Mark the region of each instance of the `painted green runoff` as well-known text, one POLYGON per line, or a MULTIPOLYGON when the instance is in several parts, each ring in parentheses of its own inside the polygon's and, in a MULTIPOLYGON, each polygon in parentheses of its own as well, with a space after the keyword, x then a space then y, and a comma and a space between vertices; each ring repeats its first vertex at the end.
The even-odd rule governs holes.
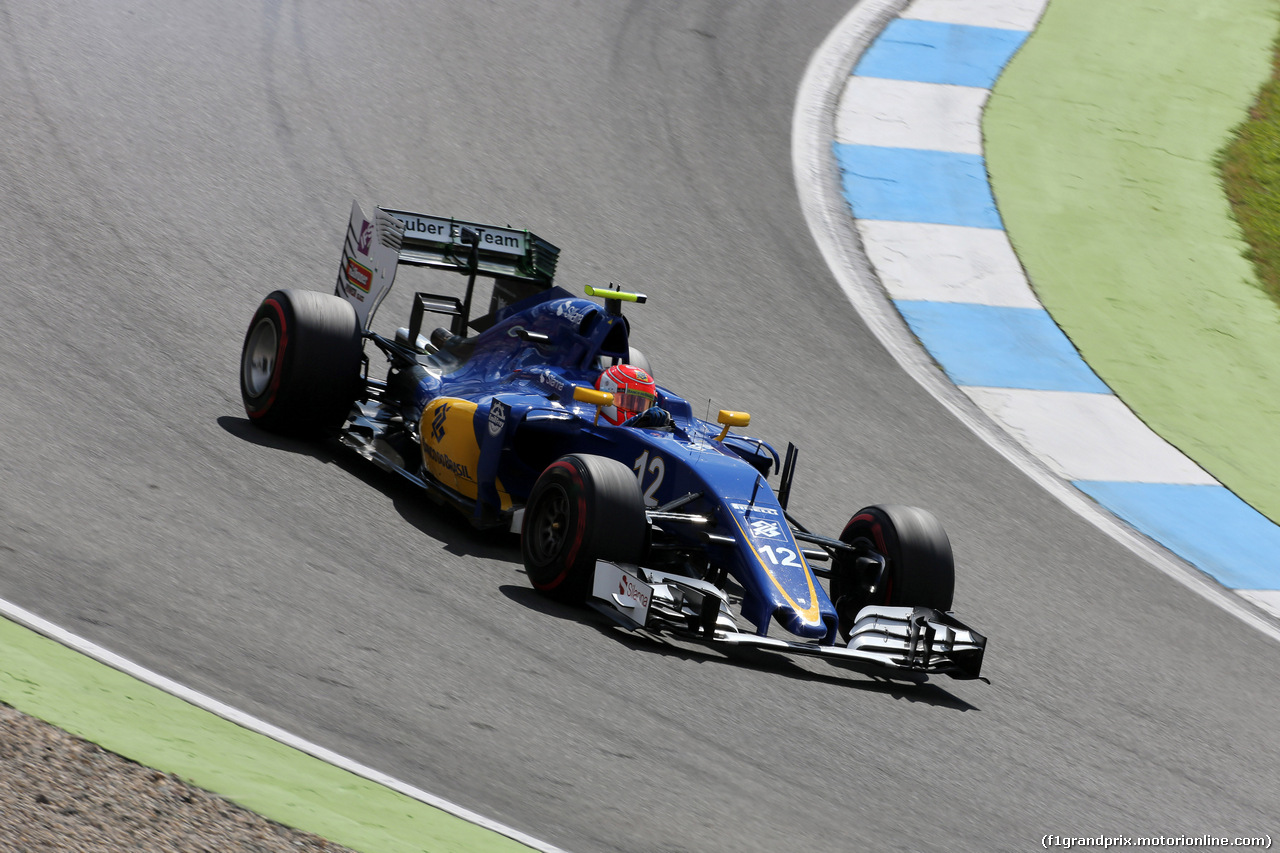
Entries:
POLYGON ((1280 21, 1279 0, 1164 0, 1158 4, 1109 0, 1051 0, 1039 27, 997 83, 984 117, 985 151, 995 197, 1015 249, 1040 300, 1098 374, 1140 418, 1252 506, 1280 522, 1280 309, 1261 288, 1221 184, 1216 161, 1270 74, 1270 49, 1280 21))
POLYGON ((272 820, 368 853, 528 853, 530 848, 238 726, 5 619, 0 619, 0 701, 149 767, 174 774, 272 820))

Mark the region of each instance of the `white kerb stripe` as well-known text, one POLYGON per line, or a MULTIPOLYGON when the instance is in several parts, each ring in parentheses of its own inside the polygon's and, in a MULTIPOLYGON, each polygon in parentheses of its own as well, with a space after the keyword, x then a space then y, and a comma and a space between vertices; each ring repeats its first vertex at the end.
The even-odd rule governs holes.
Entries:
POLYGON ((1028 31, 1034 30, 1049 0, 913 0, 899 17, 964 25, 1028 31))
POLYGON ((856 76, 852 76, 845 87, 837 110, 836 127, 837 141, 848 144, 944 151, 976 155, 982 155, 981 115, 990 91, 982 88, 856 76))
POLYGON ((1276 617, 1280 617, 1280 591, 1274 590, 1236 590, 1238 594, 1276 617))
POLYGON ((1005 230, 922 223, 859 220, 858 225, 867 255, 890 297, 896 300, 909 300, 974 303, 1002 307, 1042 309, 1026 279, 1005 230))
POLYGON ((1215 479, 1146 426, 1119 398, 1112 394, 973 387, 961 386, 961 390, 1019 441, 1065 479, 1074 480, 1215 485, 1215 479))

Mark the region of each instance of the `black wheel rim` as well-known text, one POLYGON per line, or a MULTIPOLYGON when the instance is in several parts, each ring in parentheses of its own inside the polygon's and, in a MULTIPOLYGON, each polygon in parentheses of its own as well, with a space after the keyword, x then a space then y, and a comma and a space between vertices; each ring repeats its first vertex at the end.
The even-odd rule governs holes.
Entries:
POLYGON ((534 512, 527 535, 530 555, 536 565, 545 565, 555 560, 562 550, 569 531, 570 500, 568 494, 559 484, 548 486, 542 494, 534 512))
MULTIPOLYGON (((883 597, 883 590, 877 588, 873 594, 872 586, 877 579, 876 575, 850 569, 837 580, 833 578, 831 587, 833 600, 840 622, 841 635, 847 640, 855 618, 858 612, 875 598, 883 597)), ((858 549, 854 554, 879 553, 870 539, 864 536, 857 536, 845 541, 858 549)), ((851 556, 848 561, 853 562, 855 558, 851 556)))
MULTIPOLYGON (((871 601, 874 595, 884 595, 884 587, 888 580, 887 570, 883 578, 876 573, 859 573, 849 591, 856 601, 867 603, 871 601), (880 586, 875 585, 877 581, 881 581, 880 586)), ((871 539, 860 537, 849 543, 868 553, 879 553, 871 539)), ((882 555, 886 560, 888 555, 882 555)))

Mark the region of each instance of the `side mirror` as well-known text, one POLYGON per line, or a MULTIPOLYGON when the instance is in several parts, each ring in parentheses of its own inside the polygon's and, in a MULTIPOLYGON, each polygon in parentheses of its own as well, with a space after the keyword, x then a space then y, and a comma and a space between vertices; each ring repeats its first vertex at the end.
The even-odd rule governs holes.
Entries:
POLYGON ((728 410, 720 410, 716 421, 724 426, 716 440, 722 442, 731 427, 744 427, 749 425, 750 421, 750 416, 748 413, 728 410))
POLYGON ((614 405, 614 394, 591 388, 580 386, 574 386, 573 397, 576 401, 596 406, 596 414, 595 423, 598 423, 601 407, 614 405))

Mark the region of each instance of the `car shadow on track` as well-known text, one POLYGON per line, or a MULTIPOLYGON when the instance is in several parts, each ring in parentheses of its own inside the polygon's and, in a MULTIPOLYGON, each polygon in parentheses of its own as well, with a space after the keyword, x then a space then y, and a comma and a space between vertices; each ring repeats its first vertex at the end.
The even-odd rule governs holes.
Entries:
POLYGON ((312 458, 324 464, 332 464, 391 499, 394 508, 401 517, 420 532, 442 544, 446 552, 459 556, 477 557, 519 563, 518 539, 504 530, 476 530, 461 513, 450 507, 433 503, 420 488, 396 474, 382 470, 332 439, 307 440, 282 436, 257 428, 246 418, 223 416, 217 419, 218 424, 231 435, 259 446, 312 458))
POLYGON ((934 683, 907 683, 869 676, 826 661, 804 659, 817 665, 829 667, 829 672, 817 672, 804 668, 796 658, 767 651, 740 649, 725 653, 691 643, 643 633, 631 632, 610 623, 603 617, 588 608, 568 605, 548 599, 529 587, 505 585, 498 589, 514 602, 548 616, 594 627, 607 637, 634 650, 705 664, 719 664, 771 673, 796 680, 850 688, 963 712, 981 710, 934 683))
MULTIPOLYGON (((610 623, 589 608, 569 606, 549 599, 527 586, 503 585, 498 589, 512 601, 553 618, 575 621, 596 628, 604 635, 635 650, 703 663, 743 667, 811 683, 825 683, 961 711, 979 710, 934 683, 907 683, 869 676, 826 661, 804 659, 804 663, 827 668, 825 673, 807 669, 798 659, 766 651, 750 649, 718 650, 653 635, 629 632, 610 623)), ((332 464, 390 498, 399 515, 420 532, 442 544, 448 553, 521 564, 518 537, 505 531, 477 530, 454 508, 433 504, 418 487, 398 476, 374 466, 332 440, 304 440, 277 435, 254 427, 246 418, 224 416, 217 419, 218 424, 231 435, 258 446, 309 457, 325 464, 332 464)), ((741 589, 730 583, 727 591, 741 595, 741 589)))

